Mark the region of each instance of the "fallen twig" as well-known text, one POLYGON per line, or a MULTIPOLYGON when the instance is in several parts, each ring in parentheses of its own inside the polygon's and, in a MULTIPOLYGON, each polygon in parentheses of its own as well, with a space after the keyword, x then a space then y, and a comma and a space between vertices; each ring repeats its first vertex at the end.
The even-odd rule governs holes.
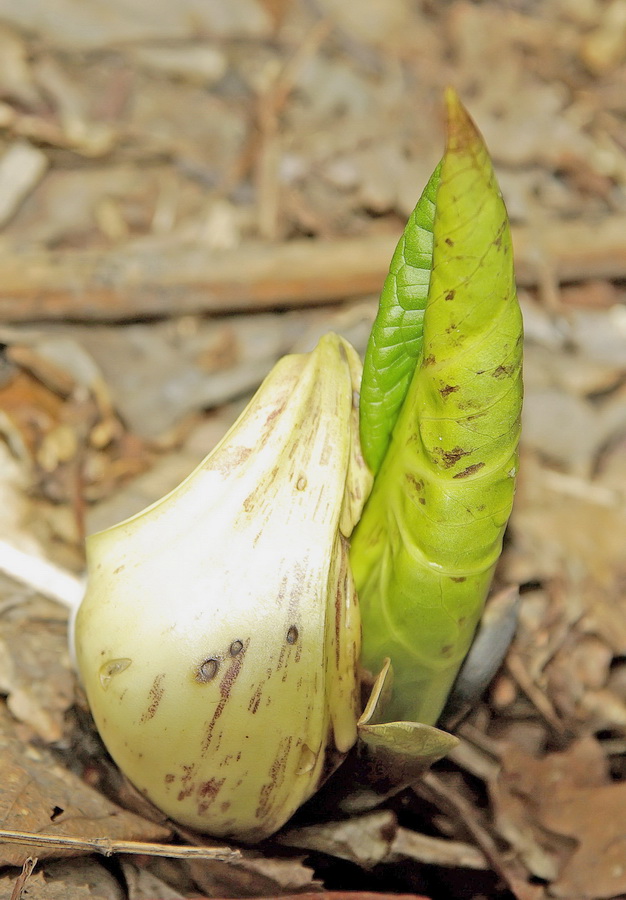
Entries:
POLYGON ((464 842, 434 837, 416 832, 410 829, 400 827, 397 831, 391 847, 390 856, 385 862, 398 862, 408 858, 430 865, 466 868, 477 870, 487 870, 490 865, 485 855, 479 848, 464 842))
POLYGON ((185 859, 207 859, 228 862, 233 862, 241 858, 240 851, 225 847, 185 846, 103 838, 86 839, 77 837, 49 835, 0 829, 0 843, 15 843, 33 846, 43 846, 64 849, 87 850, 109 857, 115 854, 130 854, 185 859))
MULTIPOLYGON (((398 234, 335 240, 300 240, 279 244, 256 242, 218 253, 201 244, 178 244, 162 237, 132 241, 119 248, 105 250, 4 252, 0 257, 0 319, 7 321, 31 321, 63 319, 117 321, 140 318, 304 306, 375 294, 380 290, 398 234)), ((626 277, 626 216, 613 216, 601 222, 555 222, 537 230, 519 226, 513 230, 518 285, 524 286, 541 284, 547 264, 557 284, 581 279, 626 277)))
POLYGON ((26 887, 34 869, 38 861, 36 857, 28 857, 24 862, 21 871, 13 885, 10 900, 21 900, 24 890, 26 887))
POLYGON ((528 672, 521 657, 515 651, 511 651, 506 660, 506 667, 508 671, 533 704, 535 708, 543 718, 557 733, 562 734, 566 731, 565 725, 559 718, 550 700, 544 692, 537 686, 528 672))
POLYGON ((458 792, 449 787, 444 781, 432 772, 427 772, 416 788, 416 792, 432 801, 449 816, 459 822, 472 837, 494 870, 508 886, 518 900, 536 900, 541 889, 527 883, 525 873, 516 861, 505 857, 490 834, 480 823, 476 815, 476 809, 458 792))

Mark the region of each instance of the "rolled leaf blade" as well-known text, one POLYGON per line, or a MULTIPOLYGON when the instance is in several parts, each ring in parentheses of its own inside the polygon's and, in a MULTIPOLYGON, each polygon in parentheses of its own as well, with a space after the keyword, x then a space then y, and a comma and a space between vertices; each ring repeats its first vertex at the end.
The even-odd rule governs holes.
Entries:
POLYGON ((522 322, 514 284, 511 241, 506 211, 483 140, 454 93, 448 92, 448 143, 441 167, 434 218, 433 263, 424 318, 422 350, 386 454, 352 544, 351 560, 363 609, 363 664, 373 672, 379 670, 386 655, 392 658, 396 681, 388 718, 435 724, 474 634, 501 549, 502 539, 513 501, 522 396, 521 370, 522 322))

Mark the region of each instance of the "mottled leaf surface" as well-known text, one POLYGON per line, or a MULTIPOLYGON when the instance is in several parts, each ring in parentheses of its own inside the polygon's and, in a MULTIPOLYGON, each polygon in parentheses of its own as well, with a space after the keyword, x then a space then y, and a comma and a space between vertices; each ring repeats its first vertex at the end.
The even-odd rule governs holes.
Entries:
POLYGON ((351 559, 362 607, 365 668, 378 672, 386 655, 392 659, 396 679, 388 718, 435 723, 453 680, 470 645, 490 583, 513 500, 521 410, 522 321, 514 286, 512 249, 506 212, 483 140, 453 91, 448 94, 448 137, 436 197, 432 269, 423 324, 423 348, 373 490, 353 540, 351 559))

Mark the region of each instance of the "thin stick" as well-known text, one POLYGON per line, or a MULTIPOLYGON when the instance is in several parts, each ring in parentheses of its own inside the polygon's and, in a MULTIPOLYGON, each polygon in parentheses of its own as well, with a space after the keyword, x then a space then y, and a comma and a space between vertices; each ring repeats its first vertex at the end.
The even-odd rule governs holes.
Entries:
POLYGON ((433 801, 450 817, 459 821, 471 836, 496 872, 519 900, 533 900, 539 892, 525 880, 525 874, 518 863, 514 861, 505 861, 494 840, 489 833, 478 821, 475 808, 456 791, 449 788, 444 781, 431 771, 424 775, 421 783, 414 789, 421 794, 420 784, 426 788, 425 794, 429 800, 433 801))
POLYGON ((384 859, 383 863, 399 862, 406 858, 413 859, 426 864, 447 867, 460 867, 478 870, 485 870, 489 868, 490 864, 481 850, 474 846, 463 842, 429 836, 411 830, 400 826, 392 843, 389 857, 384 859))
POLYGON ((38 861, 37 857, 28 857, 24 862, 22 869, 15 882, 12 890, 10 900, 21 900, 25 888, 38 861))
POLYGON ((528 672, 521 657, 513 650, 508 653, 505 665, 509 673, 528 697, 536 709, 546 722, 559 734, 563 734, 566 730, 565 725, 559 718, 551 702, 545 693, 537 686, 528 672))
POLYGON ((63 850, 70 849, 89 851, 109 857, 115 854, 128 854, 185 859, 207 859, 228 862, 234 862, 241 858, 240 851, 225 847, 194 847, 103 838, 86 839, 77 837, 48 835, 0 829, 0 843, 17 843, 31 846, 50 847, 63 850))

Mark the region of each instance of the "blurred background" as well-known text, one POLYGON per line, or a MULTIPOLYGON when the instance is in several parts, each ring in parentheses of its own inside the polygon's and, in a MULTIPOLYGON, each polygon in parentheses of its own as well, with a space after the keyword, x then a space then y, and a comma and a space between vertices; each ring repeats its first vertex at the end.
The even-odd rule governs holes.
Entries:
MULTIPOLYGON (((137 511, 178 483, 218 440, 277 358, 287 352, 310 349, 325 330, 339 331, 363 352, 393 247, 443 149, 443 89, 453 84, 487 140, 511 218, 526 336, 526 404, 519 490, 497 584, 522 584, 521 618, 516 640, 495 683, 462 729, 462 749, 427 788, 389 809, 385 827, 459 842, 471 856, 425 862, 424 851, 381 839, 380 821, 362 825, 379 838, 378 856, 364 860, 354 848, 337 864, 339 837, 302 845, 312 874, 237 882, 180 868, 158 872, 185 897, 193 887, 215 896, 258 896, 311 887, 311 877, 325 877, 328 884, 473 897, 613 897, 626 892, 626 788, 623 783, 626 714, 626 0, 520 0, 508 2, 377 0, 149 0, 0 0, 0 541, 76 573, 83 572, 83 536, 137 511)), ((65 612, 7 578, 0 582, 0 692, 7 697, 7 730, 20 723, 16 739, 65 754, 63 763, 121 802, 98 748, 88 752, 65 647, 65 612)))

